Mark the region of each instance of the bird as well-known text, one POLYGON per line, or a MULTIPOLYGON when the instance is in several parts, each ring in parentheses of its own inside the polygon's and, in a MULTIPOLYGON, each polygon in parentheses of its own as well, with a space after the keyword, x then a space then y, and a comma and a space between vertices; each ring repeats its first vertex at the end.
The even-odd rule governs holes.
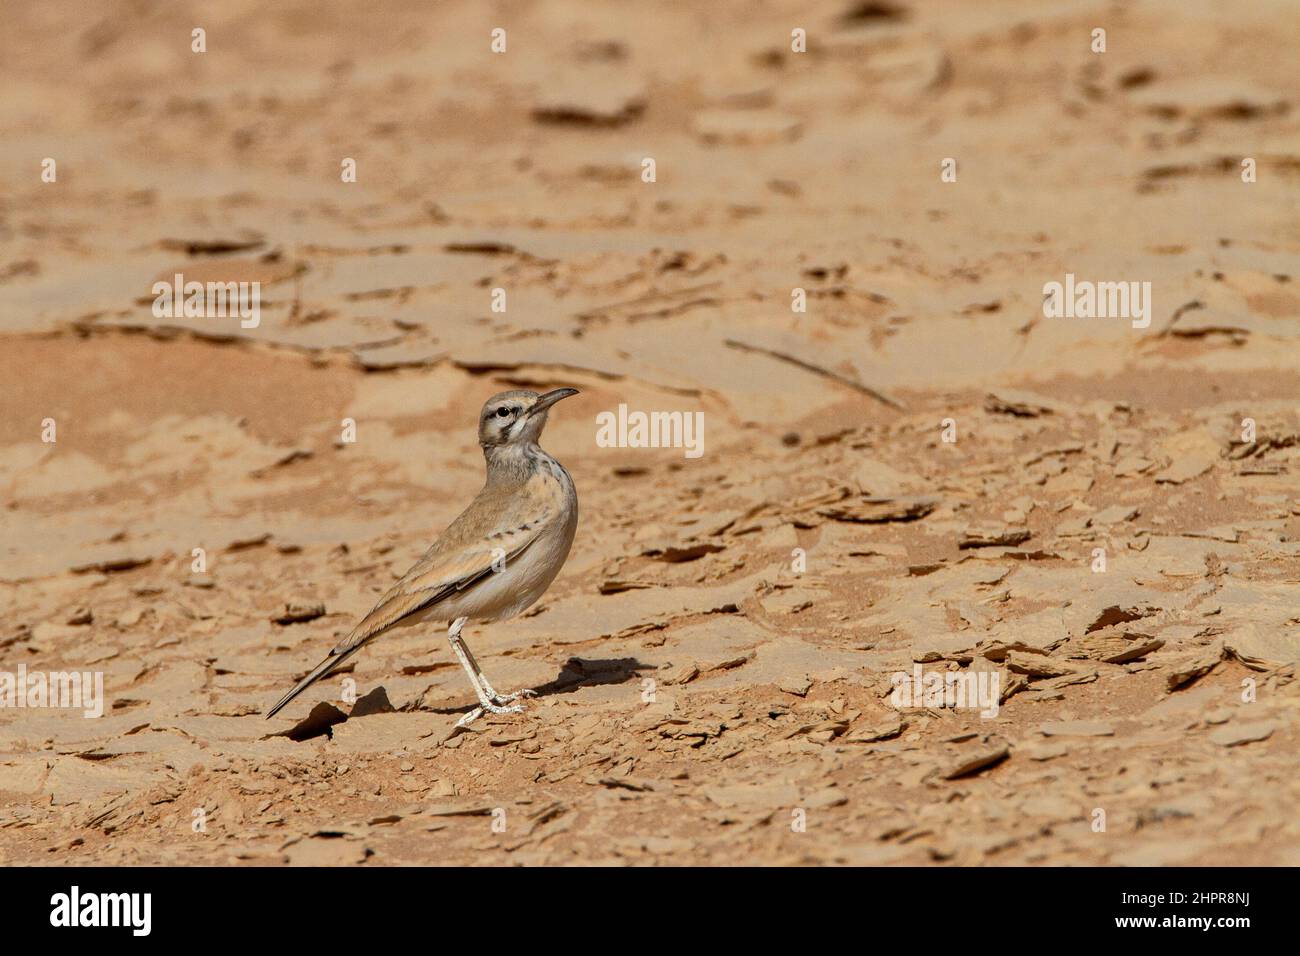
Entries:
POLYGON ((575 484, 566 469, 537 444, 552 406, 579 391, 568 386, 543 393, 520 389, 501 392, 486 400, 478 419, 478 439, 486 461, 486 483, 468 507, 442 532, 420 560, 385 593, 375 606, 332 651, 265 714, 268 720, 315 682, 330 675, 365 646, 392 629, 428 622, 448 622, 447 638, 479 701, 456 725, 464 727, 485 713, 504 714, 522 712, 521 697, 536 696, 531 689, 504 695, 495 691, 460 634, 467 621, 500 621, 517 615, 540 599, 565 563, 575 537, 578 519, 578 502, 575 484))

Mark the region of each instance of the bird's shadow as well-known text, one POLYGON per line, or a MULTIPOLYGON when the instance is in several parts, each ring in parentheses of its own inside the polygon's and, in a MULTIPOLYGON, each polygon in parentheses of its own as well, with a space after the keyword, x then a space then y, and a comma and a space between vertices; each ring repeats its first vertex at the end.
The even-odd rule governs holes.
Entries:
POLYGON ((586 659, 571 656, 555 678, 533 689, 539 697, 572 692, 582 687, 624 683, 639 676, 640 671, 655 669, 654 665, 645 664, 632 657, 612 659, 586 659))
MULTIPOLYGON (((580 688, 614 684, 621 684, 638 677, 641 671, 657 669, 653 666, 629 657, 613 659, 586 659, 571 656, 553 680, 532 688, 537 698, 572 693, 580 688)), ((442 714, 454 714, 467 712, 477 705, 468 704, 460 706, 429 708, 430 712, 442 714)))

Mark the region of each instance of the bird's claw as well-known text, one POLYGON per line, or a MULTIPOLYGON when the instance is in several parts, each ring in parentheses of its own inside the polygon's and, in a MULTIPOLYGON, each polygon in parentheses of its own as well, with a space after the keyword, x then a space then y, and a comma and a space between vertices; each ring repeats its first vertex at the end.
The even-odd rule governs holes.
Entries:
POLYGON ((536 697, 538 693, 534 690, 525 688, 513 693, 505 694, 494 693, 492 696, 492 702, 498 705, 503 706, 520 699, 520 698, 527 699, 536 697))
MULTIPOLYGON (((484 700, 477 706, 467 713, 456 723, 456 727, 466 727, 475 720, 482 716, 485 712, 500 715, 516 713, 522 713, 525 709, 522 704, 505 705, 520 695, 511 695, 497 695, 495 700, 484 700)), ((532 696, 531 692, 523 696, 532 696)))

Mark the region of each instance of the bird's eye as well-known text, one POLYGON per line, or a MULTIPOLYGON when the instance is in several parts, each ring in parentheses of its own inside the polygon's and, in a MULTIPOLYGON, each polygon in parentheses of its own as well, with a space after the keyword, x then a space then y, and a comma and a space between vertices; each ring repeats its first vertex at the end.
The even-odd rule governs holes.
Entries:
POLYGON ((498 417, 507 417, 510 413, 508 408, 504 406, 498 408, 497 413, 498 417))

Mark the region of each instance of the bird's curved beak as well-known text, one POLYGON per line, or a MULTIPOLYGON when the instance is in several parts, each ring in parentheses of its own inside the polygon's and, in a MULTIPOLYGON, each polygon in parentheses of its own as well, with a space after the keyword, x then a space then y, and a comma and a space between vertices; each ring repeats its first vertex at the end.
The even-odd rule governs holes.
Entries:
POLYGON ((579 394, 577 389, 565 387, 542 394, 528 412, 530 418, 545 411, 562 399, 579 394))

